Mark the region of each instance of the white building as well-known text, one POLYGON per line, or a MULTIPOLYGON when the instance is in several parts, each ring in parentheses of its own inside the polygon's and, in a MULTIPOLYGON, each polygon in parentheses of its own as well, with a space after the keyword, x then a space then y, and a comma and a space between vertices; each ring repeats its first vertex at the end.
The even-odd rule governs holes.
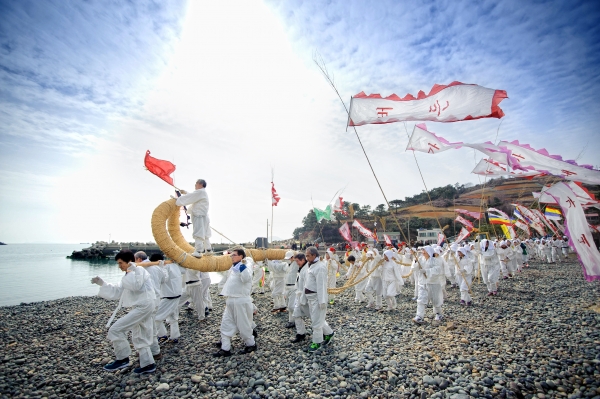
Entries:
POLYGON ((438 228, 433 228, 435 229, 418 229, 417 232, 417 240, 420 241, 424 242, 426 244, 437 243, 438 239, 438 234, 442 232, 442 230, 438 228))

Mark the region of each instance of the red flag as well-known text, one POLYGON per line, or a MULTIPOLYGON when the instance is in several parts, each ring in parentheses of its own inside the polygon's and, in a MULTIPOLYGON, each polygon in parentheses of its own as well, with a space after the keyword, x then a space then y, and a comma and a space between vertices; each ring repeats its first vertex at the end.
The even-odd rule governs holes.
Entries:
POLYGON ((279 201, 280 201, 280 198, 277 193, 273 182, 271 182, 272 184, 272 206, 277 206, 279 201))
POLYGON ((470 211, 462 209, 455 209, 454 212, 465 214, 474 218, 478 220, 482 217, 481 213, 477 212, 470 211))
POLYGON ((144 164, 148 171, 157 176, 169 184, 173 186, 174 184, 173 179, 170 175, 176 170, 176 166, 172 163, 168 161, 157 159, 151 156, 149 150, 147 150, 144 160, 144 164))
POLYGON ((389 236, 386 234, 384 234, 384 239, 387 245, 393 245, 391 240, 389 236))
POLYGON ((458 215, 456 219, 455 220, 461 223, 466 226, 469 231, 473 231, 474 227, 472 223, 459 215, 458 215))

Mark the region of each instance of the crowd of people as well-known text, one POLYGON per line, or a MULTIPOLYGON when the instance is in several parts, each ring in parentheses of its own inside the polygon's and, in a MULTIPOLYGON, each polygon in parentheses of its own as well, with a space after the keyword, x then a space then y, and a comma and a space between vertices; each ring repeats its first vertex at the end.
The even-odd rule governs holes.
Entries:
MULTIPOLYGON (((211 355, 218 357, 227 357, 233 354, 231 340, 238 333, 244 344, 241 355, 257 351, 255 315, 258 310, 253 301, 252 294, 264 294, 268 285, 273 301, 272 313, 288 313, 288 322, 281 328, 295 328, 295 335, 290 343, 299 344, 307 340, 306 321, 310 320, 312 332, 306 351, 313 352, 331 343, 335 333, 327 322, 327 308, 335 304, 335 294, 345 289, 354 288, 354 301, 376 311, 387 311, 397 309, 397 297, 408 283, 413 286, 412 299, 416 304, 414 324, 424 324, 427 305, 432 303, 434 323, 444 321, 443 308, 448 285, 460 289, 460 305, 472 306, 471 286, 475 277, 481 277, 491 298, 498 294, 501 278, 510 279, 529 265, 529 259, 533 258, 550 263, 562 261, 569 253, 568 240, 556 238, 551 239, 495 240, 414 247, 401 243, 396 246, 389 245, 380 251, 376 246, 364 244, 344 245, 344 251, 329 246, 322 257, 317 246, 309 246, 302 251, 288 250, 282 260, 254 261, 242 248, 231 250, 232 267, 223 274, 218 286, 219 295, 224 296, 226 305, 221 318, 221 339, 214 344, 218 350, 211 355)), ((132 342, 138 354, 140 364, 133 372, 139 374, 155 372, 161 345, 177 343, 180 338, 178 321, 181 307, 196 312, 199 322, 203 322, 212 310, 210 276, 206 273, 181 267, 157 254, 149 259, 145 253, 122 250, 114 257, 119 267, 125 274, 118 284, 105 283, 99 276, 91 280, 100 286, 98 295, 109 300, 120 300, 108 323, 108 338, 113 344, 115 360, 103 367, 108 372, 131 367, 131 349, 126 335, 131 332, 132 342), (111 324, 120 307, 132 308, 129 312, 111 324), (164 322, 169 325, 168 333, 164 322)), ((194 192, 187 198, 185 193, 177 202, 191 207, 202 228, 194 228, 195 246, 193 256, 201 257, 210 251, 209 237, 208 196, 194 192), (198 200, 190 203, 189 197, 198 200)), ((206 182, 200 179, 196 184, 196 191, 205 190, 206 182)))

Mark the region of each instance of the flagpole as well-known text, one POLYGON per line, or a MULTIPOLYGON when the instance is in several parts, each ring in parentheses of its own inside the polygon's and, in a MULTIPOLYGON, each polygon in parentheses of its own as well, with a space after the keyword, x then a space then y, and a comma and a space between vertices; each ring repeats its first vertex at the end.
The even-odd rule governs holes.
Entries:
POLYGON ((273 223, 274 207, 272 203, 272 209, 271 226, 271 244, 273 244, 273 223))

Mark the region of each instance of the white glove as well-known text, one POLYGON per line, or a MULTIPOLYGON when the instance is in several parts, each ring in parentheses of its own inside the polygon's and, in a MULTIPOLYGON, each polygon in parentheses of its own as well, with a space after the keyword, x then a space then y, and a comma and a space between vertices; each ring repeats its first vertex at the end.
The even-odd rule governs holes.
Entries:
POLYGON ((175 196, 171 195, 170 194, 170 198, 173 199, 177 199, 175 196))
POLYGON ((164 266, 164 260, 159 260, 159 266, 164 266))
POLYGON ((321 310, 325 310, 327 306, 327 304, 326 303, 323 303, 319 304, 319 306, 321 310))
POLYGON ((96 285, 102 286, 104 285, 104 281, 98 276, 91 278, 91 283, 94 284, 98 284, 96 285))

